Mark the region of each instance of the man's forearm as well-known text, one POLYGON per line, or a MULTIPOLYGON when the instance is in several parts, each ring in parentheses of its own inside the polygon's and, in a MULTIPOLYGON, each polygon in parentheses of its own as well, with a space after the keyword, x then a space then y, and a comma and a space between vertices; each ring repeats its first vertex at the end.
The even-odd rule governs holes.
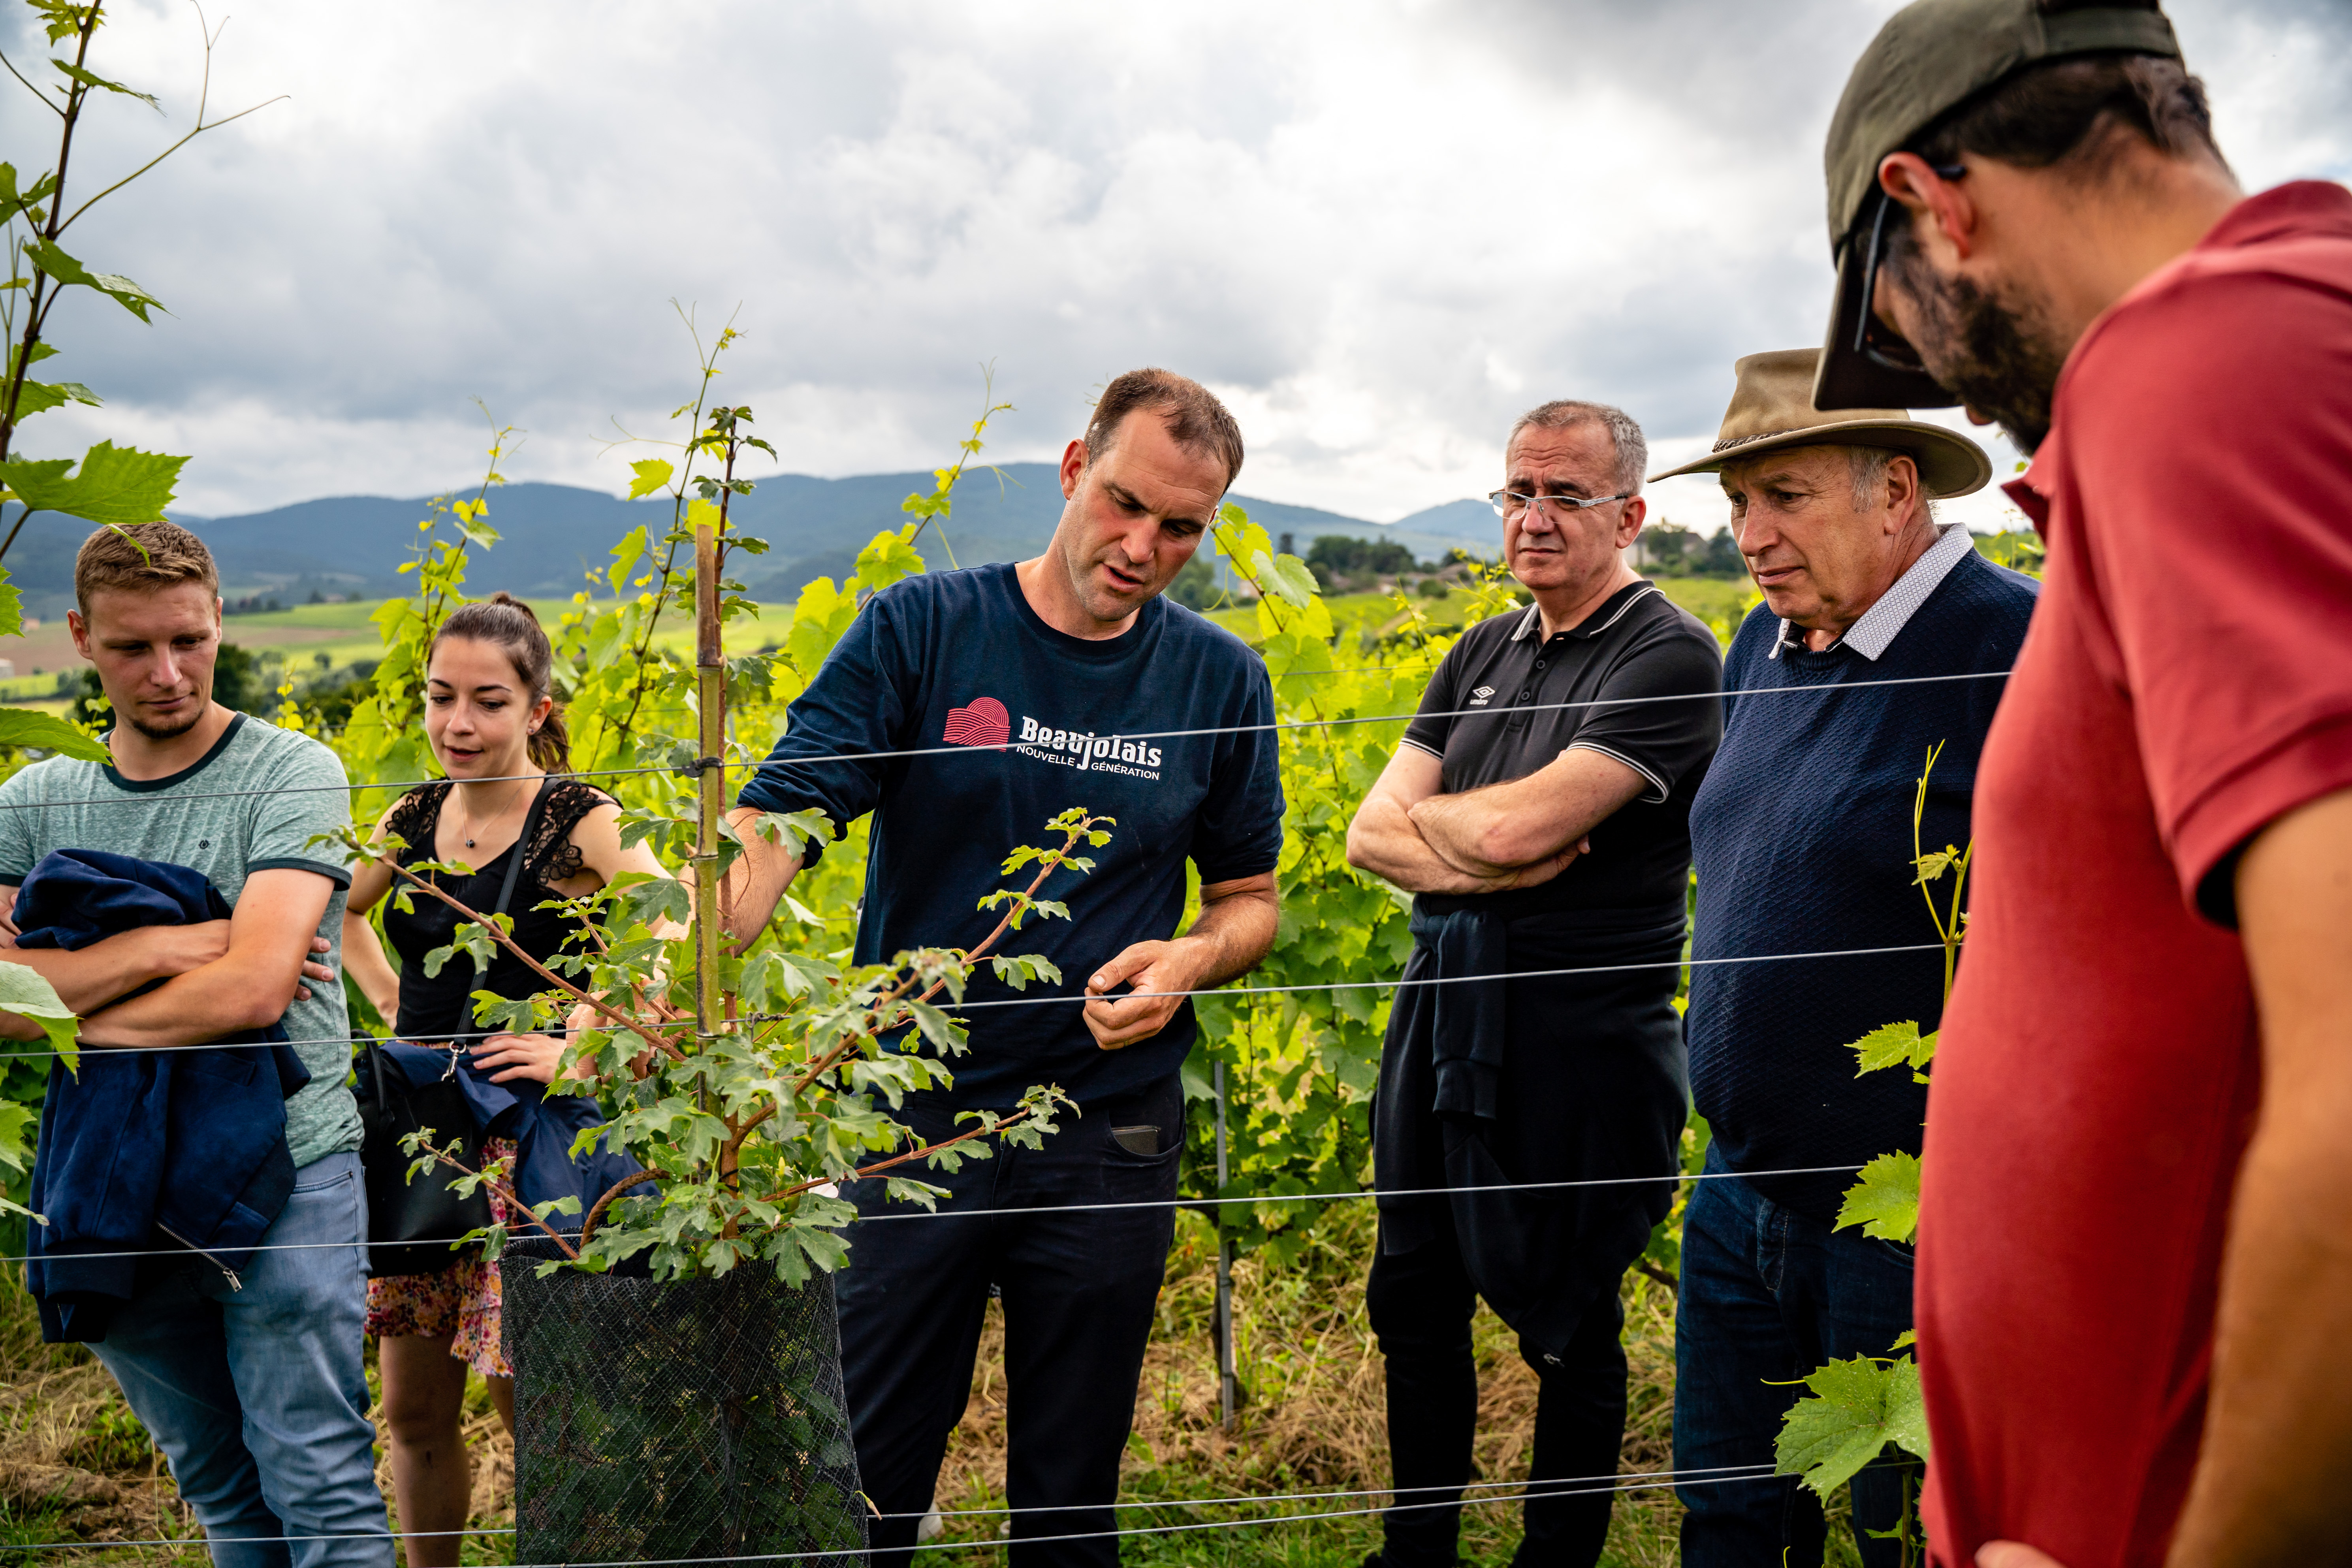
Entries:
POLYGON ((761 814, 754 807, 738 807, 729 815, 730 824, 737 830, 742 851, 729 870, 723 882, 721 900, 728 935, 740 947, 747 946, 763 931, 802 866, 803 857, 763 837, 754 828, 761 814))
POLYGON ((1618 759, 1589 747, 1572 747, 1533 774, 1456 795, 1432 795, 1411 808, 1412 822, 1439 858, 1463 871, 1484 877, 1501 876, 1541 863, 1576 844, 1648 787, 1645 776, 1618 759))
POLYGON ((31 967, 49 983, 66 1006, 83 1016, 170 972, 163 963, 163 954, 146 929, 122 932, 76 951, 49 948, 19 948, 12 945, 0 952, 0 959, 31 967))
POLYGON ((1433 849, 1404 808, 1383 795, 1368 799, 1350 827, 1348 844, 1349 862, 1412 893, 1457 894, 1488 890, 1492 884, 1449 863, 1433 849))
POLYGON ((1205 901, 1194 921, 1179 941, 1199 944, 1201 971, 1195 985, 1200 988, 1213 987, 1247 972, 1262 960, 1273 943, 1279 923, 1279 896, 1276 890, 1251 889, 1205 901))
POLYGON ((1415 805, 1410 820, 1437 859, 1461 873, 1482 879, 1503 877, 1547 859, 1585 837, 1622 803, 1595 800, 1591 808, 1559 824, 1542 823, 1522 800, 1517 782, 1453 795, 1433 795, 1415 805))
POLYGON ((2342 1217, 2352 1211, 2352 1169, 2343 1158, 2343 1130, 2352 1120, 2352 1004, 2342 980, 2352 969, 2352 790, 2305 805, 2263 831, 2242 857, 2236 881, 2242 931, 2263 1043, 2263 1099, 2259 1121, 2240 1171, 2220 1280, 2210 1394, 2199 1465, 2168 1559, 2174 1568, 2273 1568, 2352 1560, 2352 1518, 2336 1489, 2352 1471, 2352 1237, 2342 1217))
POLYGON ((2223 1272, 2211 1394, 2199 1468, 2168 1559, 2172 1568, 2279 1568, 2347 1560, 2352 1534, 2337 1488, 2352 1469, 2352 1244, 2342 1220, 2352 1209, 2352 1173, 2342 1157, 2342 1121, 2334 1121, 2315 1139, 2320 1108, 2305 1106, 2277 1121, 2268 1112, 2242 1168, 2223 1272))
POLYGON ((133 1047, 196 1044, 250 1030, 265 1028, 278 1022, 292 1001, 299 980, 299 964, 290 975, 283 965, 261 965, 249 957, 234 954, 172 978, 154 989, 86 1016, 80 1029, 81 1044, 103 1047, 133 1047))
POLYGON ((1411 815, 1412 823, 1436 858, 1460 873, 1482 877, 1500 876, 1513 868, 1496 857, 1502 852, 1496 842, 1503 816, 1478 791, 1458 795, 1433 795, 1416 805, 1411 815))

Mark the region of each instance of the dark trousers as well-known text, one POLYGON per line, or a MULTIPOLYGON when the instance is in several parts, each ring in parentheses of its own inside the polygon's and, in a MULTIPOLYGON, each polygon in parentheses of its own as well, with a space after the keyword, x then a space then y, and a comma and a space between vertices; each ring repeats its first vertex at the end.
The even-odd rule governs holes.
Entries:
MULTIPOLYGON (((884 1517, 871 1525, 874 1563, 907 1563, 950 1437, 967 1404, 990 1286, 1002 1288, 1009 1435, 1007 1496, 1013 1513, 1011 1560, 1017 1568, 1118 1563, 1114 1538, 1022 1544, 1040 1537, 1112 1531, 1119 1465, 1131 1424, 1139 1372, 1171 1243, 1182 1129, 1181 1085, 1173 1079, 1141 1093, 1066 1115, 1040 1150, 1003 1148, 951 1173, 911 1165, 903 1173, 948 1190, 934 1218, 908 1203, 885 1203, 879 1180, 850 1188, 864 1218, 853 1226, 849 1264, 837 1278, 845 1376, 862 1486, 884 1517), (1156 1127, 1160 1152, 1139 1156, 1114 1140, 1114 1129, 1156 1127), (1151 1202, 1160 1206, 1071 1211, 1063 1205, 1151 1202), (955 1218, 960 1212, 994 1208, 1017 1213, 955 1218)), ((910 1105, 902 1119, 929 1142, 959 1131, 948 1110, 910 1105)))
MULTIPOLYGON (((1377 1255, 1368 1286, 1368 1312, 1386 1363, 1387 1415, 1396 1502, 1383 1516, 1383 1568, 1450 1567, 1455 1561, 1462 1490, 1470 1477, 1479 1401, 1470 1329, 1477 1298, 1450 1222, 1441 1220, 1438 1237, 1406 1253, 1377 1255)), ((1520 1568, 1590 1568, 1605 1542, 1612 1501, 1608 1481, 1583 1483, 1574 1479, 1614 1476, 1625 1422, 1627 1364, 1622 1343, 1622 1310, 1613 1286, 1594 1300, 1563 1352, 1556 1360, 1522 1338, 1521 1353, 1539 1377, 1539 1391, 1523 1541, 1513 1561, 1520 1568), (1575 1483, 1544 1496, 1544 1482, 1565 1479, 1575 1483)))
MULTIPOLYGON (((1685 1513, 1680 1539, 1683 1568, 1812 1568, 1822 1561, 1826 1527, 1819 1502, 1791 1477, 1726 1479, 1727 1467, 1772 1464, 1782 1415, 1806 1391, 1791 1384, 1828 1360, 1886 1354, 1893 1341, 1912 1325, 1913 1263, 1909 1248, 1825 1225, 1769 1201, 1737 1175, 1696 1182, 1685 1215, 1676 1334, 1675 1464, 1685 1513)), ((1865 1532, 1894 1528, 1903 1506, 1905 1478, 1917 1475, 1891 1451, 1852 1482, 1856 1543, 1865 1568, 1895 1568, 1898 1544, 1865 1532)), ((1705 1168, 1712 1175, 1726 1169, 1712 1150, 1705 1168)))

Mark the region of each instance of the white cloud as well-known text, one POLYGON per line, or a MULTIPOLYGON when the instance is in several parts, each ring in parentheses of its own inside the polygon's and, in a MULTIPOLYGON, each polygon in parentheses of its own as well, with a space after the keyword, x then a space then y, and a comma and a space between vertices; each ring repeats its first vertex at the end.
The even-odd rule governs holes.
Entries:
MULTIPOLYGON (((110 408, 45 415, 26 445, 48 453, 104 434, 194 453, 182 491, 188 510, 221 513, 334 492, 422 493, 465 480, 484 443, 470 395, 531 433, 508 474, 618 488, 612 421, 646 431, 691 390, 690 348, 666 300, 692 300, 707 333, 741 304, 722 396, 752 405, 792 469, 835 475, 938 462, 978 406, 982 360, 1012 402, 992 456, 1052 456, 1102 379, 1142 362, 1187 370, 1230 397, 1253 442, 1244 490, 1383 519, 1490 487, 1508 418, 1538 398, 1576 395, 1622 403, 1645 423, 1662 457, 1712 434, 1737 354, 1814 340, 1830 285, 1819 174, 1821 132, 1847 68, 1890 0, 1473 5, 415 5, 389 11, 242 0, 215 61, 215 107, 292 97, 203 141, 74 231, 77 254, 151 287, 174 312, 144 329, 106 303, 77 300, 58 314, 58 371, 106 393, 110 408)), ((2172 7, 2247 184, 2352 170, 2333 69, 2352 29, 2328 6, 2197 0, 2172 7)), ((100 40, 100 68, 164 93, 170 121, 117 100, 99 106, 76 177, 130 168, 193 108, 195 22, 180 0, 140 0, 100 40)), ((51 133, 20 92, 0 113, 11 148, 37 149, 51 133)), ((1678 521, 1710 525, 1720 501, 1678 489, 1659 498, 1678 521)))

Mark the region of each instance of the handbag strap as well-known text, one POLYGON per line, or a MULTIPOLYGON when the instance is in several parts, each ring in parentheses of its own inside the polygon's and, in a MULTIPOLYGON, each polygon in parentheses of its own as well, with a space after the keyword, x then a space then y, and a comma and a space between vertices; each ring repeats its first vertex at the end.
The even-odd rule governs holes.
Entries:
MULTIPOLYGON (((517 885, 523 864, 528 856, 532 837, 541 818, 552 775, 545 775, 538 787, 513 847, 498 900, 488 914, 494 916, 506 913, 517 885)), ((478 960, 477 976, 488 971, 488 960, 478 960)))

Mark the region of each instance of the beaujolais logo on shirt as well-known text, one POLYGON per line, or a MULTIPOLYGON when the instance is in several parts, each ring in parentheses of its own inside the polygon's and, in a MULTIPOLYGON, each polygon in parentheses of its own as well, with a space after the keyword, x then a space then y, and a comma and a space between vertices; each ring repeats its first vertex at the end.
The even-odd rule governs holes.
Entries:
POLYGON ((1045 762, 1086 771, 1115 773, 1158 782, 1163 755, 1160 747, 1116 736, 1047 725, 1029 716, 1022 716, 1017 743, 1013 738, 1010 717, 1002 701, 984 695, 949 710, 941 736, 945 744, 1016 751, 1045 762))

